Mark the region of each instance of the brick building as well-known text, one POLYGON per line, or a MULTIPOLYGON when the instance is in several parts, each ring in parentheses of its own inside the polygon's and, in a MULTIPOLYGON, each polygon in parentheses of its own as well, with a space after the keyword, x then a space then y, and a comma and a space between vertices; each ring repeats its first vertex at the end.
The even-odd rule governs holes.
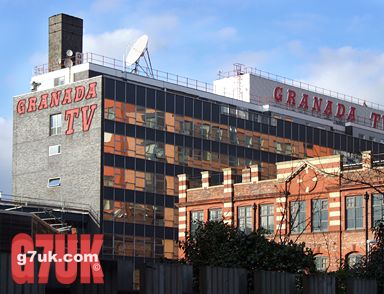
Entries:
POLYGON ((350 264, 357 262, 366 251, 366 242, 370 247, 373 241, 372 225, 383 218, 383 195, 379 193, 383 185, 381 160, 373 160, 372 152, 363 152, 362 163, 351 165, 343 164, 342 157, 337 155, 276 163, 277 176, 273 179, 261 180, 258 164, 242 170, 242 181, 234 184, 232 168, 223 168, 224 180, 222 185, 210 186, 210 176, 208 172, 202 172, 202 187, 188 189, 188 178, 185 174, 179 175, 179 239, 184 240, 186 235, 196 228, 196 221, 220 220, 233 225, 246 232, 253 231, 262 228, 270 233, 270 237, 278 241, 285 238, 305 243, 316 255, 316 266, 322 270, 336 270, 343 258, 350 264), (365 235, 368 228, 368 236, 365 235))
MULTIPOLYGON (((99 231, 104 234, 103 255, 111 259, 123 257, 139 264, 162 258, 175 259, 178 255, 178 192, 177 175, 184 174, 188 175, 190 187, 201 185, 199 181, 192 181, 203 171, 209 171, 211 184, 223 182, 223 176, 218 174, 224 168, 226 173, 224 179, 226 200, 232 194, 234 182, 240 181, 242 168, 257 164, 260 169, 252 168, 251 176, 261 181, 272 179, 283 170, 284 162, 306 158, 342 154, 345 161, 357 161, 362 150, 370 150, 374 153, 384 153, 383 112, 376 105, 337 93, 254 69, 236 65, 234 70, 211 84, 153 69, 151 76, 123 61, 82 50, 83 20, 72 16, 59 14, 49 18, 49 56, 47 65, 37 66, 31 80, 31 91, 14 97, 13 171, 13 200, 32 199, 40 205, 86 206, 95 216, 99 231)), ((234 210, 231 201, 227 201, 224 208, 228 215, 234 210)), ((241 210, 247 215, 249 210, 241 210)))

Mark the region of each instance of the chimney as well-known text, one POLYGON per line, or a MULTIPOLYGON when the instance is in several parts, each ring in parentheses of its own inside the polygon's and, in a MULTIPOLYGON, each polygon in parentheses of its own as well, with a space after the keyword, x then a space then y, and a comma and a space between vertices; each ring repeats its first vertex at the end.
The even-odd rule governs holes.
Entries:
POLYGON ((260 175, 259 166, 257 165, 252 165, 251 167, 250 165, 251 175, 251 182, 254 183, 258 182, 260 177, 260 175))
POLYGON ((245 168, 243 169, 242 170, 242 183, 249 183, 251 179, 251 173, 250 168, 245 168))
POLYGON ((209 186, 209 171, 203 171, 201 172, 202 178, 202 188, 208 188, 209 186))
POLYGON ((83 20, 79 18, 72 16, 64 14, 57 14, 49 18, 49 61, 48 68, 49 72, 57 70, 63 68, 67 50, 72 50, 73 54, 74 54, 73 59, 75 56, 76 52, 82 53, 83 45, 83 20))
POLYGON ((372 157, 372 152, 370 151, 363 151, 362 154, 362 165, 363 169, 371 169, 372 167, 373 160, 372 157))

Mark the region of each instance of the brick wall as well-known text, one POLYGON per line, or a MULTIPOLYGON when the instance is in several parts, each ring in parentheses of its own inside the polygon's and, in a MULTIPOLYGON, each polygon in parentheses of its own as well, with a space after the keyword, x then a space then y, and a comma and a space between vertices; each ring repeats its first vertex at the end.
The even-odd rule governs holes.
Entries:
MULTIPOLYGON (((329 270, 336 270, 342 260, 352 253, 365 254, 365 216, 363 220, 363 229, 346 230, 346 208, 345 197, 353 195, 363 195, 366 191, 373 194, 376 190, 355 181, 348 181, 348 177, 358 174, 362 178, 367 178, 380 185, 380 177, 373 177, 373 167, 370 153, 365 153, 365 163, 360 170, 349 171, 343 170, 342 159, 340 155, 277 163, 277 175, 275 179, 269 180, 260 180, 258 166, 253 166, 243 169, 242 182, 234 184, 231 168, 223 169, 224 181, 222 185, 209 187, 209 174, 204 172, 202 180, 203 188, 185 189, 185 178, 179 182, 179 188, 182 192, 182 197, 179 204, 179 236, 184 237, 190 226, 189 216, 191 211, 204 210, 204 220, 207 221, 209 209, 216 208, 222 208, 224 222, 237 226, 237 211, 240 206, 251 206, 256 210, 252 218, 252 230, 260 228, 260 206, 264 204, 274 204, 274 233, 268 236, 278 241, 288 238, 298 242, 303 242, 317 254, 328 258, 329 270), (328 201, 328 230, 321 232, 313 232, 311 220, 313 200, 323 199, 328 201), (305 201, 305 231, 301 234, 293 233, 289 223, 290 215, 290 206, 293 201, 305 201)), ((370 217, 368 222, 369 232, 369 239, 374 239, 371 230, 372 222, 370 217)), ((368 215, 371 216, 371 205, 368 205, 368 215)), ((365 201, 363 200, 363 214, 365 214, 365 201)))

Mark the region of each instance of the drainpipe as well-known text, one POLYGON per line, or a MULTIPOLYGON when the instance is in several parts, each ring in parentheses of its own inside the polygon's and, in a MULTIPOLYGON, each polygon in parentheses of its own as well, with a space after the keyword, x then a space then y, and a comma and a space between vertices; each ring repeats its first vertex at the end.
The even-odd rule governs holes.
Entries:
POLYGON ((369 196, 368 192, 365 192, 364 198, 365 200, 365 236, 366 258, 368 258, 368 249, 369 245, 368 234, 368 210, 369 200, 369 196))
POLYGON ((257 218, 256 220, 257 214, 257 206, 255 202, 253 205, 253 214, 254 226, 253 231, 256 232, 257 230, 257 218))

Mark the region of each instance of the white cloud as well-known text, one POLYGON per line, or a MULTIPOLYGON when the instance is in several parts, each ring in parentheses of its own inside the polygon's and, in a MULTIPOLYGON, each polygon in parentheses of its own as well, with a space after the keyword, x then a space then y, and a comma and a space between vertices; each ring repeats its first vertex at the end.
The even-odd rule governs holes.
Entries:
POLYGON ((170 46, 170 40, 175 37, 175 33, 178 27, 178 17, 168 14, 161 15, 147 16, 136 22, 131 19, 131 22, 134 23, 137 28, 127 27, 101 33, 102 34, 84 34, 84 52, 90 52, 99 54, 104 56, 111 57, 121 60, 123 56, 127 54, 138 37, 143 34, 147 34, 149 37, 149 51, 153 52, 166 47, 170 46))
POLYGON ((0 116, 0 191, 10 194, 12 189, 11 186, 12 162, 12 122, 10 119, 6 119, 0 116))
POLYGON ((383 98, 384 80, 384 53, 367 50, 361 50, 350 47, 342 47, 337 49, 323 48, 310 64, 308 64, 303 67, 308 73, 305 80, 312 84, 343 93, 369 101, 384 104, 383 98))
POLYGON ((127 54, 131 45, 132 45, 141 33, 140 30, 123 28, 112 31, 99 34, 88 34, 84 35, 84 52, 90 52, 100 54, 104 56, 111 57, 121 60, 123 56, 127 54))

